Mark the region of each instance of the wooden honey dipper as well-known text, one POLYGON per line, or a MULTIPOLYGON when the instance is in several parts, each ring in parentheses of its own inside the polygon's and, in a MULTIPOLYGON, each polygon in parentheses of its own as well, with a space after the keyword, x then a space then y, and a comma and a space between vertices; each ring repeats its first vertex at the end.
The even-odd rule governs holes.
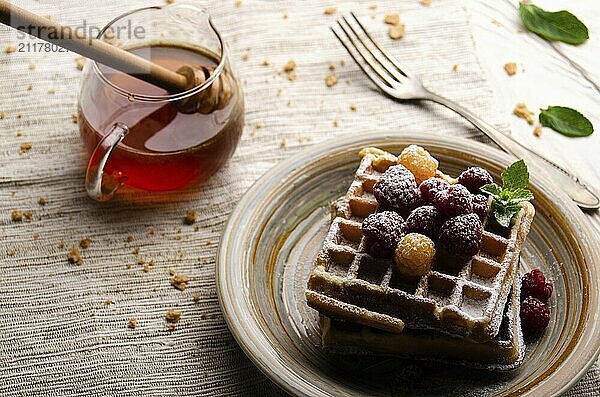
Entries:
MULTIPOLYGON (((164 89, 170 93, 179 93, 187 91, 205 82, 210 76, 214 69, 209 67, 184 65, 175 72, 171 70, 101 40, 87 36, 72 29, 14 5, 5 0, 0 0, 0 22, 6 25, 39 38, 43 40, 91 59, 141 80, 164 89), (51 32, 57 37, 50 37, 51 32)), ((218 78, 214 79, 211 85, 197 94, 180 100, 174 103, 178 110, 184 113, 194 113, 198 112, 206 114, 225 107, 231 97, 231 83, 223 71, 218 78)))

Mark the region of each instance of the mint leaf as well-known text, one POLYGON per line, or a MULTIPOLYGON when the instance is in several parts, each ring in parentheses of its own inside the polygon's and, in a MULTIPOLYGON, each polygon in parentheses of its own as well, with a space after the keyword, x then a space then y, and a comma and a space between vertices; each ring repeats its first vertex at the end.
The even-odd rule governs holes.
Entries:
POLYGON ((506 168, 501 174, 503 185, 501 186, 495 183, 485 185, 480 188, 482 191, 491 195, 493 199, 491 204, 494 216, 498 224, 504 227, 509 227, 513 216, 521 210, 521 202, 534 199, 532 192, 527 187, 529 183, 529 174, 527 166, 523 160, 519 160, 506 168))
POLYGON ((532 4, 528 4, 521 2, 519 6, 519 13, 523 23, 528 30, 550 41, 561 41, 569 44, 578 45, 584 43, 589 37, 588 29, 579 19, 568 11, 548 12, 532 4))
POLYGON ((550 128, 568 137, 583 137, 591 135, 594 131, 592 123, 588 119, 575 109, 559 106, 550 106, 546 109, 541 109, 539 116, 539 120, 542 125, 550 128))
POLYGON ((505 227, 509 227, 513 216, 520 211, 521 207, 517 204, 507 205, 502 205, 495 201, 491 203, 494 211, 494 216, 496 220, 501 226, 505 227))
POLYGON ((501 173, 501 175, 503 186, 503 190, 514 191, 518 189, 524 189, 528 186, 529 176, 527 166, 523 160, 520 160, 512 164, 501 173))
POLYGON ((491 195, 495 197, 499 197, 502 190, 500 186, 495 183, 490 183, 492 184, 487 184, 481 187, 480 190, 491 195))

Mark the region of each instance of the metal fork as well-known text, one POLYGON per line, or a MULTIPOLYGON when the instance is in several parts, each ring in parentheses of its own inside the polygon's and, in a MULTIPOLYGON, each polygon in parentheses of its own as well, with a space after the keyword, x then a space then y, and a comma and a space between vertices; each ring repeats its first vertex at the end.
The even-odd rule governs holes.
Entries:
POLYGON ((343 39, 336 29, 330 28, 337 38, 362 70, 376 86, 388 96, 401 101, 410 100, 427 100, 436 102, 448 108, 461 115, 487 136, 506 152, 527 161, 541 160, 551 167, 543 168, 550 173, 557 186, 561 187, 578 206, 583 209, 600 209, 600 198, 576 176, 559 165, 531 149, 524 146, 513 138, 502 133, 467 109, 448 99, 430 91, 424 87, 420 79, 395 58, 391 56, 374 40, 353 12, 351 14, 354 24, 345 17, 337 21, 340 28, 347 40, 343 39))

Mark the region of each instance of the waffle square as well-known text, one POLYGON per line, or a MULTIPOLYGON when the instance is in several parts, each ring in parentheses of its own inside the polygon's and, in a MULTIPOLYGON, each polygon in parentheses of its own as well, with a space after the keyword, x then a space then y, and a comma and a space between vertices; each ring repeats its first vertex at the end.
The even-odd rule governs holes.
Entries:
POLYGON ((504 371, 513 369, 520 365, 524 357, 525 349, 520 321, 520 278, 516 277, 506 306, 498 335, 490 341, 482 343, 474 343, 461 338, 453 337, 436 331, 426 330, 412 330, 406 329, 401 333, 392 333, 353 323, 321 316, 322 345, 325 350, 337 354, 379 355, 407 357, 415 359, 424 359, 440 361, 447 361, 473 367, 499 371, 504 371))
MULTIPOLYGON (((408 278, 395 271, 394 260, 373 257, 368 252, 361 225, 364 218, 378 210, 378 205, 373 193, 373 187, 388 167, 395 164, 393 156, 368 153, 363 157, 347 194, 332 205, 332 221, 323 246, 314 261, 306 292, 307 304, 323 314, 387 331, 399 333, 406 326, 413 329, 431 329, 479 342, 489 341, 498 334, 503 312, 516 272, 517 264, 523 243, 528 233, 535 211, 531 203, 523 202, 507 232, 501 234, 485 221, 482 245, 479 253, 471 259, 463 263, 449 263, 441 256, 437 256, 431 270, 422 277, 408 278)), ((449 181, 453 179, 440 174, 449 181)))

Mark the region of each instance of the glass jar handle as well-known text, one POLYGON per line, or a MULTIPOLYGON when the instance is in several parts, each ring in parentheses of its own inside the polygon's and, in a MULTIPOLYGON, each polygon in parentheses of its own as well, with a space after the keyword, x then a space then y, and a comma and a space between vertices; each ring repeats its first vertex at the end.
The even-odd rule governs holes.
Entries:
POLYGON ((129 129, 125 124, 118 122, 111 127, 109 132, 100 141, 92 154, 87 167, 85 184, 88 195, 93 199, 102 202, 110 200, 113 196, 116 190, 121 187, 126 179, 126 176, 117 173, 105 175, 104 169, 112 152, 128 133, 129 129))

